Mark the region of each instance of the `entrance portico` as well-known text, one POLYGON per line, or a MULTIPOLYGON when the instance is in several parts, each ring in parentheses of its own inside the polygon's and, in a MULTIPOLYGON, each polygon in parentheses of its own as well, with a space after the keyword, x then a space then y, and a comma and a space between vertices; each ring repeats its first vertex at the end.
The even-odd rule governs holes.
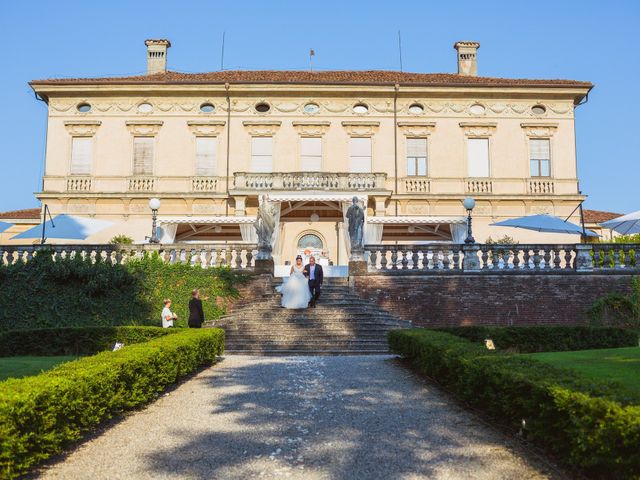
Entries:
POLYGON ((386 173, 325 173, 321 172, 267 173, 241 173, 234 174, 234 185, 228 194, 236 206, 232 215, 214 215, 191 217, 161 217, 162 243, 184 242, 193 243, 208 242, 257 244, 257 237, 254 225, 261 196, 265 196, 274 204, 279 213, 272 241, 272 254, 277 273, 287 275, 289 265, 300 254, 306 263, 312 254, 319 263, 329 267, 347 266, 349 262, 349 248, 345 224, 345 213, 353 198, 357 198, 365 213, 364 244, 382 244, 448 242, 462 243, 464 237, 465 221, 464 216, 386 215, 393 191, 386 188, 386 173))

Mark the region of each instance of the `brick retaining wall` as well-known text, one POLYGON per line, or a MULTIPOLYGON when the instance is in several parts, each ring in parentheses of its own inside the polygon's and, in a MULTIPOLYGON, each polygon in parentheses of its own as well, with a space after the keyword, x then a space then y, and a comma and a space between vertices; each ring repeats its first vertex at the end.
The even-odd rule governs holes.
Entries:
POLYGON ((374 300, 383 308, 420 326, 502 325, 587 324, 589 317, 586 311, 597 299, 614 290, 625 294, 630 292, 632 275, 476 275, 460 275, 431 275, 427 276, 371 275, 352 278, 352 285, 361 297, 374 300))

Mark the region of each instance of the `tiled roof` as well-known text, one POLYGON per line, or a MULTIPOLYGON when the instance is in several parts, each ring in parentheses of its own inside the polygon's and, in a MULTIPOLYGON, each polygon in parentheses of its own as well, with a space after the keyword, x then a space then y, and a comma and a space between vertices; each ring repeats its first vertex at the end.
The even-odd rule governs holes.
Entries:
POLYGON ((420 86, 473 86, 496 87, 575 87, 590 88, 594 86, 589 82, 570 80, 516 79, 466 76, 455 74, 433 73, 415 73, 379 70, 357 71, 281 71, 271 70, 253 71, 230 70, 205 73, 182 73, 171 71, 149 75, 121 77, 86 78, 62 78, 31 81, 31 85, 67 85, 80 84, 84 85, 103 84, 259 84, 300 84, 339 85, 390 85, 394 84, 420 86))
POLYGON ((34 208, 30 209, 16 210, 14 211, 0 212, 0 219, 33 219, 40 220, 40 212, 41 212, 40 208, 34 208))
POLYGON ((594 223, 598 224, 612 219, 621 216, 621 214, 617 213, 602 211, 585 209, 583 210, 584 220, 585 223, 594 223))

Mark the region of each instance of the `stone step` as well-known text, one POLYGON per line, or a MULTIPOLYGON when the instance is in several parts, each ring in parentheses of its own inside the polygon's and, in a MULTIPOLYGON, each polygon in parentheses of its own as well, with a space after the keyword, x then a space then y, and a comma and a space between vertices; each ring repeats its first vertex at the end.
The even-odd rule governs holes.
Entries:
POLYGON ((211 326, 225 329, 226 331, 233 332, 248 330, 264 333, 271 332, 278 334, 291 331, 298 331, 310 334, 327 331, 350 331, 354 333, 359 333, 379 331, 387 331, 392 329, 407 328, 407 326, 389 322, 385 323, 367 322, 354 323, 334 323, 330 324, 312 323, 296 323, 259 324, 251 323, 221 324, 205 325, 207 327, 211 326))
POLYGON ((280 308, 282 295, 274 289, 283 283, 277 279, 273 280, 271 289, 252 302, 240 302, 235 304, 233 310, 223 317, 207 325, 225 328, 226 335, 226 352, 232 354, 293 355, 335 355, 388 354, 387 335, 390 330, 411 326, 409 322, 402 321, 373 302, 361 298, 352 291, 346 278, 325 279, 318 307, 294 310, 280 308))
POLYGON ((349 332, 333 332, 308 334, 305 332, 288 332, 269 335, 257 332, 245 333, 235 332, 226 332, 225 338, 232 341, 251 339, 268 341, 273 340, 277 341, 281 339, 292 340, 292 339, 311 340, 321 340, 325 341, 342 340, 356 340, 377 341, 386 340, 387 335, 389 330, 383 331, 367 333, 357 332, 359 333, 349 332))
POLYGON ((312 349, 300 350, 279 350, 257 349, 229 349, 224 352, 225 355, 238 355, 291 356, 330 356, 361 355, 385 355, 390 353, 388 349, 373 350, 358 350, 348 349, 342 350, 328 349, 316 350, 312 349))

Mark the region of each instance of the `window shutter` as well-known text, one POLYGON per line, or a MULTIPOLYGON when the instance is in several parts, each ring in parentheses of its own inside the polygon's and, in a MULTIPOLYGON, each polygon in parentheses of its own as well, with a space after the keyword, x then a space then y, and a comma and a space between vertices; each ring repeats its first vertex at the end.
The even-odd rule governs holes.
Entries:
POLYGON ((467 140, 468 144, 468 173, 469 177, 489 177, 489 139, 479 139, 473 138, 467 140))
POLYGON ((153 171, 153 147, 154 137, 134 137, 134 175, 152 175, 153 171))
POLYGON ((547 160, 550 158, 550 143, 548 139, 530 139, 530 159, 547 160))
POLYGON ((371 163, 371 137, 366 137, 362 138, 361 137, 351 138, 350 150, 351 148, 351 160, 350 171, 354 173, 366 173, 371 172, 372 167, 371 163))
POLYGON ((80 175, 89 175, 91 172, 92 145, 93 139, 89 137, 74 137, 72 140, 72 149, 70 173, 80 175))
POLYGON ((196 155, 195 176, 215 176, 216 164, 217 138, 213 137, 196 137, 196 155))
POLYGON ((272 157, 272 137, 252 137, 252 157, 251 172, 273 172, 272 157))
POLYGON ((427 157, 427 138, 407 138, 407 157, 427 157))
POLYGON ((301 159, 300 163, 302 171, 321 171, 322 155, 322 147, 321 138, 309 137, 302 137, 300 145, 301 159))

